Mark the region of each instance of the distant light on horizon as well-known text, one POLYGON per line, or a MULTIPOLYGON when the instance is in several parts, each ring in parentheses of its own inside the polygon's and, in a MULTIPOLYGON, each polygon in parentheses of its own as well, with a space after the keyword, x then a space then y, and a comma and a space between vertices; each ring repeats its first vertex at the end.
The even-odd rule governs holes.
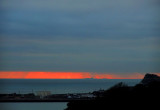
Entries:
MULTIPOLYGON (((119 75, 111 73, 100 73, 84 72, 37 72, 15 71, 1 71, 0 74, 0 79, 84 79, 88 78, 99 79, 142 79, 144 76, 144 74, 140 73, 135 73, 124 75, 119 75)), ((160 73, 153 73, 159 75, 160 75, 160 73)))

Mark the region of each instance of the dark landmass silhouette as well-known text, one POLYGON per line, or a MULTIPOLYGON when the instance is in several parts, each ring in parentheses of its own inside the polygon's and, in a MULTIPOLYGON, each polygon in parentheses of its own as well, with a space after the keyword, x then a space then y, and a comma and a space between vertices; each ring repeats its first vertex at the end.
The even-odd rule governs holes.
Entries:
POLYGON ((93 92, 97 97, 94 99, 87 101, 72 101, 67 104, 67 108, 64 110, 110 110, 119 109, 126 110, 135 109, 133 110, 140 109, 148 109, 155 110, 159 108, 160 92, 160 77, 156 75, 152 74, 146 74, 144 78, 140 83, 134 86, 128 86, 122 82, 119 83, 107 90, 102 90, 93 92))
POLYGON ((144 78, 141 82, 142 84, 146 85, 153 82, 160 82, 160 77, 154 74, 151 74, 147 73, 144 78))

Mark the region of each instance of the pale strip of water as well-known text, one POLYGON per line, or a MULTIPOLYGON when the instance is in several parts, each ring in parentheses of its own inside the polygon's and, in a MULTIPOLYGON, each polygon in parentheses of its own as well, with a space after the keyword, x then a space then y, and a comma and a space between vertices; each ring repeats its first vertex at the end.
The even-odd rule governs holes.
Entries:
POLYGON ((67 107, 67 103, 57 102, 51 103, 53 102, 43 103, 38 103, 32 102, 34 103, 0 103, 0 110, 63 110, 67 107))

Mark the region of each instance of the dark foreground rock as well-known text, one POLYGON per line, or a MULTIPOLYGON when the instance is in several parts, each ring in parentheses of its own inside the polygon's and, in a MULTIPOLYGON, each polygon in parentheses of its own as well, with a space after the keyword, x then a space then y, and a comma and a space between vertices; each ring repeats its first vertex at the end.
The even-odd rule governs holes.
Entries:
POLYGON ((149 109, 154 110, 158 108, 159 108, 160 92, 160 81, 158 80, 160 77, 156 76, 157 75, 146 74, 146 75, 139 85, 138 83, 136 86, 132 87, 128 86, 123 83, 120 83, 111 88, 110 89, 100 93, 97 92, 97 98, 94 99, 89 101, 81 101, 75 102, 73 101, 68 103, 67 105, 68 107, 64 110, 109 110, 120 109, 124 110, 141 109, 149 109), (156 79, 157 80, 153 80, 152 78, 156 79), (151 80, 149 81, 146 80, 151 80))

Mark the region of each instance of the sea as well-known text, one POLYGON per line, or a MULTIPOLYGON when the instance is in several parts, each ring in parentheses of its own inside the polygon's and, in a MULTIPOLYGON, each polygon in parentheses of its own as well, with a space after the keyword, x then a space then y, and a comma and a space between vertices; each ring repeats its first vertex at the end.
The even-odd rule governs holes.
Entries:
MULTIPOLYGON (((130 86, 133 86, 137 84, 142 80, 140 79, 0 79, 0 92, 1 94, 6 93, 19 93, 23 94, 28 93, 35 93, 35 94, 39 91, 49 91, 53 94, 57 94, 76 93, 86 93, 101 90, 106 90, 118 83, 120 82, 124 82, 126 84, 130 86)), ((8 103, 9 102, 5 103, 1 102, 0 105, 0 110, 65 110, 63 109, 67 108, 67 103, 61 102, 29 102, 31 103, 26 102, 8 103)))

